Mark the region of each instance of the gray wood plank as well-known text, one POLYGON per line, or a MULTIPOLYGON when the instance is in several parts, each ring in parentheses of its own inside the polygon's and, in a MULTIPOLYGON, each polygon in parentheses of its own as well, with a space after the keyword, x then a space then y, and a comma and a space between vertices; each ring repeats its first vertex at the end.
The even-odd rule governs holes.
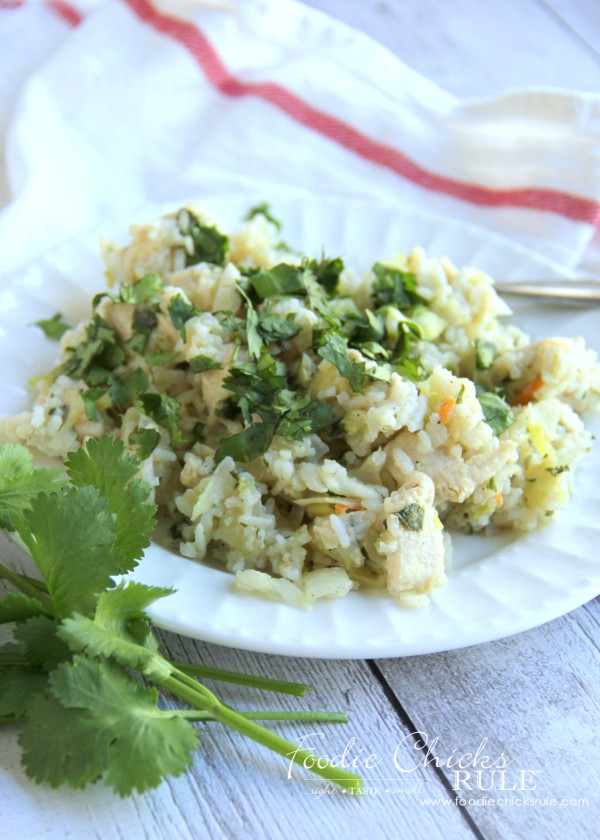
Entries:
MULTIPOLYGON (((376 664, 418 732, 430 743, 432 752, 443 764, 448 757, 474 751, 487 738, 483 751, 494 759, 502 754, 513 762, 506 770, 504 788, 516 781, 517 787, 535 787, 533 791, 501 791, 501 779, 484 772, 482 786, 494 788, 485 794, 490 798, 539 799, 546 804, 500 804, 470 807, 471 815, 486 838, 525 837, 535 840, 558 840, 567 836, 586 836, 592 821, 600 819, 600 766, 598 760, 597 721, 600 708, 598 630, 600 603, 596 601, 562 618, 518 636, 482 646, 425 657, 381 661, 376 664), (586 800, 577 804, 557 805, 547 804, 551 800, 586 800), (521 784, 520 771, 526 771, 526 785, 521 784)), ((459 777, 473 787, 470 798, 482 798, 472 768, 470 777, 459 777)), ((456 780, 453 769, 443 769, 452 785, 456 780)))
MULTIPOLYGON (((447 90, 459 96, 475 96, 493 94, 507 87, 540 85, 578 88, 592 91, 600 89, 600 65, 588 46, 574 34, 552 10, 534 0, 505 0, 501 3, 482 3, 477 0, 450 0, 442 4, 437 0, 303 0, 306 4, 325 12, 363 31, 387 47, 410 66, 447 90)), ((569 12, 568 18, 575 28, 577 18, 595 20, 598 4, 587 0, 573 4, 568 0, 552 0, 548 5, 586 10, 569 12)))

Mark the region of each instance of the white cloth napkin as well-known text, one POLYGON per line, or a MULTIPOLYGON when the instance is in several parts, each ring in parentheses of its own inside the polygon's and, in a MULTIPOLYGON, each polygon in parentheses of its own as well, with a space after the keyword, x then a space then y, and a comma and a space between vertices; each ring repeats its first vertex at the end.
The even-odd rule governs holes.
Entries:
POLYGON ((17 267, 85 229, 134 220, 136 208, 182 195, 199 197, 245 191, 257 200, 284 194, 353 196, 423 209, 503 234, 575 271, 598 270, 593 242, 600 223, 600 96, 559 90, 522 89, 491 98, 460 101, 419 76, 384 48, 358 32, 292 0, 94 0, 43 2, 0 1, 0 132, 0 264, 3 270, 17 267))

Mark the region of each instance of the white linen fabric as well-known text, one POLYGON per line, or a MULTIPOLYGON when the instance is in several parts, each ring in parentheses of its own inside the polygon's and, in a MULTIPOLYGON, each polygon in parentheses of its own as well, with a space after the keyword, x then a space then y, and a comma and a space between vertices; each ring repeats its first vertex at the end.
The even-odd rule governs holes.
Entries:
POLYGON ((468 222, 511 238, 580 274, 598 269, 594 243, 600 222, 600 95, 543 89, 513 90, 492 98, 460 101, 426 80, 366 36, 292 0, 168 0, 77 0, 73 3, 0 1, 0 140, 3 152, 0 169, 0 265, 4 271, 17 267, 85 229, 136 220, 136 211, 145 205, 229 193, 248 192, 249 201, 276 200, 278 194, 345 196, 397 203, 468 222))

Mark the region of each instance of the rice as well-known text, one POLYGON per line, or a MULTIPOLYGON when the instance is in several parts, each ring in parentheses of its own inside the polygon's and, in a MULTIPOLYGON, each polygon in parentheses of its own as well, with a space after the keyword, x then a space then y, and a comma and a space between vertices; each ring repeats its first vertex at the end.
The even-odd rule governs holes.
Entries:
POLYGON ((92 317, 62 336, 58 366, 35 381, 32 410, 0 420, 0 437, 62 458, 89 439, 108 433, 125 442, 141 459, 141 470, 170 529, 170 544, 189 559, 216 564, 234 575, 236 588, 307 609, 321 598, 339 598, 356 588, 383 587, 404 607, 422 606, 428 593, 445 583, 451 545, 447 528, 487 534, 499 529, 530 530, 548 522, 571 498, 575 467, 592 445, 580 415, 597 407, 600 394, 600 369, 595 352, 580 338, 549 338, 532 343, 524 332, 504 320, 511 312, 485 273, 428 256, 421 248, 379 262, 361 274, 349 271, 340 260, 309 260, 282 247, 276 225, 264 211, 257 210, 240 230, 225 238, 204 209, 191 206, 146 225, 133 226, 128 246, 102 246, 110 292, 95 300, 92 317))

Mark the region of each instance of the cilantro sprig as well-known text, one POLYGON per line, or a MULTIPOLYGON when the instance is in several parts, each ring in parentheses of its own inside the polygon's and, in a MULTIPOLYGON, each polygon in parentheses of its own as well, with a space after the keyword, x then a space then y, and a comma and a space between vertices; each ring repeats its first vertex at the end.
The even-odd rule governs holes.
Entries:
POLYGON ((20 726, 19 740, 25 772, 36 782, 80 788, 101 779, 121 796, 157 786, 165 775, 179 775, 187 769, 199 744, 197 722, 218 721, 300 765, 308 759, 315 773, 346 788, 360 789, 361 778, 307 752, 254 721, 261 719, 345 722, 346 715, 337 713, 237 712, 197 680, 197 676, 301 696, 308 686, 168 660, 161 652, 146 609, 158 599, 169 596, 173 590, 122 581, 116 586, 114 577, 134 568, 148 544, 156 510, 149 501, 150 487, 138 478, 139 462, 124 446, 106 435, 72 454, 67 461, 67 478, 57 470, 34 469, 31 454, 22 445, 0 445, 0 524, 29 552, 43 578, 20 574, 0 563, 0 576, 17 590, 0 598, 0 623, 13 626, 14 642, 0 647, 0 723, 20 726), (182 700, 185 708, 160 708, 159 701, 161 691, 182 700))

